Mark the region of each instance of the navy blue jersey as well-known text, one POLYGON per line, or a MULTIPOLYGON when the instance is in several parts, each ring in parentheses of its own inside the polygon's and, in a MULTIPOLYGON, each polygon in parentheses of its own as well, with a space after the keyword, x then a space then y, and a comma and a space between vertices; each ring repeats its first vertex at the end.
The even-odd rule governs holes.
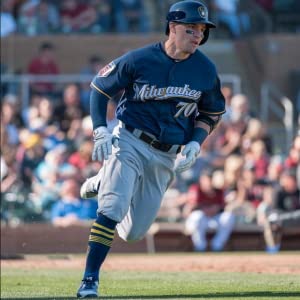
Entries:
POLYGON ((124 92, 117 107, 117 118, 132 127, 137 128, 155 135, 160 142, 171 144, 185 144, 191 140, 196 116, 200 114, 215 115, 222 115, 225 111, 225 101, 220 89, 220 82, 214 64, 203 54, 198 50, 187 59, 180 61, 175 61, 166 54, 161 43, 157 43, 131 51, 115 60, 100 70, 98 75, 93 80, 91 86, 110 98, 124 88, 124 92))

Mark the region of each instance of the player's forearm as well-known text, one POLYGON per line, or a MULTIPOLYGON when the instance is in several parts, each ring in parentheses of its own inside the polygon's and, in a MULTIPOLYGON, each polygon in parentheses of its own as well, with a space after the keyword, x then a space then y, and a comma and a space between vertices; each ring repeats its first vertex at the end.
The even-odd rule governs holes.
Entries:
POLYGON ((93 129, 95 129, 101 126, 107 126, 106 117, 108 98, 103 94, 92 88, 90 96, 90 113, 93 125, 93 129))
POLYGON ((196 122, 195 125, 192 138, 192 141, 196 141, 197 142, 201 145, 207 137, 209 133, 209 126, 207 124, 200 122, 196 122))

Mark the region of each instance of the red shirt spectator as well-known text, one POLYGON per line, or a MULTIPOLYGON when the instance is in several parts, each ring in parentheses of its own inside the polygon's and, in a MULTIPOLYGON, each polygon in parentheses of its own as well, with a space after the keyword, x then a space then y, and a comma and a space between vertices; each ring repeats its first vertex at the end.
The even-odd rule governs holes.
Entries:
POLYGON ((76 167, 77 168, 81 171, 88 167, 91 162, 91 159, 93 147, 93 142, 91 141, 84 141, 81 145, 78 151, 72 153, 69 159, 69 163, 76 167))
POLYGON ((190 204, 191 204, 200 209, 204 207, 216 204, 223 208, 224 204, 224 195, 223 190, 212 189, 209 191, 210 192, 201 190, 198 184, 197 184, 190 186, 189 192, 194 194, 194 197, 190 197, 189 200, 190 204))
POLYGON ((185 210, 184 214, 187 215, 192 211, 196 210, 200 210, 204 212, 208 216, 213 216, 220 212, 224 209, 225 204, 224 199, 224 191, 220 189, 216 189, 212 184, 211 178, 211 174, 202 173, 200 177, 198 184, 191 185, 187 194, 187 204, 184 210, 185 210))
POLYGON ((62 8, 60 14, 62 19, 63 27, 63 32, 74 32, 83 30, 88 28, 95 23, 97 18, 97 14, 95 10, 92 6, 85 4, 76 2, 75 0, 64 0, 62 3, 62 8))
MULTIPOLYGON (((53 45, 49 43, 44 43, 40 46, 39 55, 34 58, 30 63, 28 67, 28 73, 34 75, 56 75, 60 73, 59 68, 54 58, 53 53, 53 45)), ((37 83, 32 83, 31 87, 34 92, 39 93, 46 94, 50 93, 54 91, 54 85, 49 82, 35 82, 37 83)))

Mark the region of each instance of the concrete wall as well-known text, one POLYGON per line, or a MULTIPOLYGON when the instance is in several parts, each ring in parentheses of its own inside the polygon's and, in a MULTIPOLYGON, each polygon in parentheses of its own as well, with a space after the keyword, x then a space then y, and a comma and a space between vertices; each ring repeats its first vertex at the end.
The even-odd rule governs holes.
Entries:
POLYGON ((37 54, 39 45, 45 41, 51 41, 55 47, 55 55, 63 73, 78 73, 82 67, 86 65, 88 57, 95 54, 102 56, 105 60, 105 62, 109 62, 114 58, 124 53, 130 49, 142 46, 161 39, 165 37, 158 35, 97 35, 71 35, 67 36, 63 35, 51 36, 28 37, 20 36, 12 36, 1 39, 1 62, 7 65, 11 69, 25 71, 28 64, 32 57, 37 54))
MULTIPOLYGON (((72 226, 64 228, 60 228, 54 227, 50 224, 25 224, 15 227, 1 226, 1 256, 4 258, 27 254, 51 254, 74 253, 85 253, 87 248, 87 242, 90 229, 90 223, 83 226, 72 226)), ((111 252, 119 253, 145 253, 154 251, 161 252, 188 252, 192 251, 192 243, 190 237, 184 234, 184 225, 179 223, 173 224, 165 224, 157 223, 156 230, 149 233, 146 238, 134 243, 127 243, 120 239, 116 233, 111 252)), ((248 228, 236 228, 232 234, 225 248, 226 251, 263 251, 265 246, 262 229, 251 226, 248 228)), ((300 250, 300 228, 292 228, 283 232, 282 246, 282 250, 300 250)), ((210 232, 207 239, 211 239, 214 233, 210 232)))
MULTIPOLYGON (((241 40, 235 42, 236 48, 232 42, 211 39, 200 49, 206 54, 215 62, 220 73, 233 73, 238 74, 243 78, 244 88, 247 92, 254 89, 257 93, 260 87, 259 84, 264 80, 268 79, 273 81, 284 92, 289 95, 291 94, 290 73, 293 70, 300 70, 300 64, 299 54, 300 44, 300 35, 274 34, 269 34, 241 40)), ((12 36, 1 39, 1 62, 7 65, 10 70, 19 70, 24 72, 30 60, 37 53, 40 43, 44 41, 51 41, 56 47, 55 54, 61 68, 62 73, 78 73, 82 67, 86 65, 89 56, 95 54, 103 57, 105 62, 109 62, 116 57, 126 52, 130 49, 143 46, 149 43, 165 40, 166 36, 162 34, 134 35, 125 35, 104 34, 100 35, 74 35, 40 36, 36 37, 12 36)))
POLYGON ((300 57, 299 53, 300 45, 300 35, 290 34, 270 34, 268 35, 263 35, 239 41, 236 44, 236 48, 242 65, 247 76, 248 83, 254 90, 259 91, 261 83, 265 80, 271 80, 284 93, 292 98, 293 94, 290 77, 292 71, 296 70, 300 70, 300 57))

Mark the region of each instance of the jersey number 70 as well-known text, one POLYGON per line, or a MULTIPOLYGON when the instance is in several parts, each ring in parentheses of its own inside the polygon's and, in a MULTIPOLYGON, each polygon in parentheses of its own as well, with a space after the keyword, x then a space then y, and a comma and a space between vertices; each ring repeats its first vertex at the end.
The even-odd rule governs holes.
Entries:
POLYGON ((180 107, 180 108, 176 114, 175 113, 174 117, 177 118, 182 114, 184 114, 185 117, 189 117, 197 108, 197 103, 191 103, 183 102, 179 102, 176 107, 180 107))

